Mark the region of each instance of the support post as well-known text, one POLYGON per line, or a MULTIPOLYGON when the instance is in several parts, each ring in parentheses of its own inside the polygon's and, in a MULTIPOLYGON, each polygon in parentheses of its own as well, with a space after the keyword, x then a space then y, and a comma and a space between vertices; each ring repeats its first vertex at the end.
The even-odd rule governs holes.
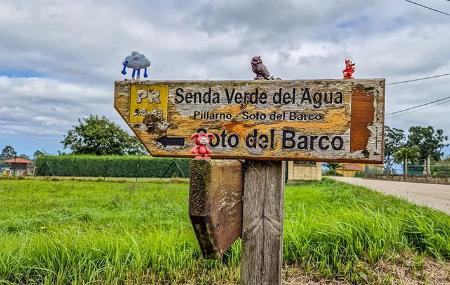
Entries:
POLYGON ((283 227, 284 176, 284 162, 278 161, 246 161, 244 168, 243 218, 242 233, 241 282, 242 285, 266 285, 281 284, 283 227))

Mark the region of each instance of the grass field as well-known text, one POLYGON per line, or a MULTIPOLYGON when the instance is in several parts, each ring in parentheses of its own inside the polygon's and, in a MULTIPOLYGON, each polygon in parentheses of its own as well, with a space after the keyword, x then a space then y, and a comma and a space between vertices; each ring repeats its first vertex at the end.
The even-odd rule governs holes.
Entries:
MULTIPOLYGON (((222 260, 211 261, 202 259, 187 213, 188 185, 184 183, 152 183, 73 181, 0 180, 0 283, 45 284, 91 283, 98 284, 187 283, 192 284, 237 283, 239 274, 239 243, 235 244, 222 260)), ((437 260, 446 267, 450 258, 450 216, 427 208, 415 206, 404 201, 357 187, 326 180, 321 182, 287 186, 285 196, 285 221, 284 258, 287 268, 294 267, 323 277, 344 279, 354 283, 377 283, 368 279, 367 266, 374 266, 381 261, 400 259, 407 255, 419 269, 425 257, 437 260)), ((389 284, 390 278, 386 278, 377 282, 389 284)))

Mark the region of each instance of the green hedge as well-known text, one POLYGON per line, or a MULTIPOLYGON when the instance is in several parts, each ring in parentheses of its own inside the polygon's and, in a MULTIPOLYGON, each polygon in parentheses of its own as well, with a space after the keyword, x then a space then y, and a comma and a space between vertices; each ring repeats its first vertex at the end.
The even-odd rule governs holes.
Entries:
POLYGON ((432 176, 437 177, 450 177, 450 164, 446 165, 445 164, 441 165, 431 165, 431 172, 432 176))
POLYGON ((67 176, 90 177, 154 177, 158 178, 167 177, 189 177, 189 159, 158 158, 147 156, 104 156, 82 155, 63 155, 59 156, 41 156, 36 161, 36 175, 43 176, 67 176))

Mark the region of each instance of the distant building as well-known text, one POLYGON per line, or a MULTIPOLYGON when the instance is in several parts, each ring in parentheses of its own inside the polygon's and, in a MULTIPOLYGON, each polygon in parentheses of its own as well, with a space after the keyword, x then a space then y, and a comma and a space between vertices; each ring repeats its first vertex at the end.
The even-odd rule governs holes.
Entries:
POLYGON ((9 173, 5 173, 9 176, 26 176, 33 173, 33 169, 32 167, 33 161, 24 158, 18 157, 16 158, 10 159, 3 161, 8 164, 9 164, 9 173))
POLYGON ((310 181, 321 180, 322 176, 322 162, 304 161, 288 161, 287 171, 288 173, 288 182, 303 181, 310 181))
POLYGON ((367 174, 382 174, 384 169, 384 168, 383 164, 373 164, 353 163, 345 163, 341 164, 337 167, 336 172, 341 175, 347 177, 353 177, 359 172, 363 172, 367 174))
POLYGON ((353 177, 359 172, 364 172, 365 170, 365 164, 349 163, 343 163, 345 164, 340 164, 336 169, 336 173, 341 175, 345 177, 353 177))

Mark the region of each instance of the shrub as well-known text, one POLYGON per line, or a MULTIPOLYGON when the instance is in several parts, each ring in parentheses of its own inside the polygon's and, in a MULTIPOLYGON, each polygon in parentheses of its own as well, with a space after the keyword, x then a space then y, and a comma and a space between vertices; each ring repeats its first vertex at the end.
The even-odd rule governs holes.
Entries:
POLYGON ((437 177, 450 177, 450 164, 447 165, 443 164, 441 165, 437 164, 435 165, 431 165, 431 172, 432 176, 437 177))

